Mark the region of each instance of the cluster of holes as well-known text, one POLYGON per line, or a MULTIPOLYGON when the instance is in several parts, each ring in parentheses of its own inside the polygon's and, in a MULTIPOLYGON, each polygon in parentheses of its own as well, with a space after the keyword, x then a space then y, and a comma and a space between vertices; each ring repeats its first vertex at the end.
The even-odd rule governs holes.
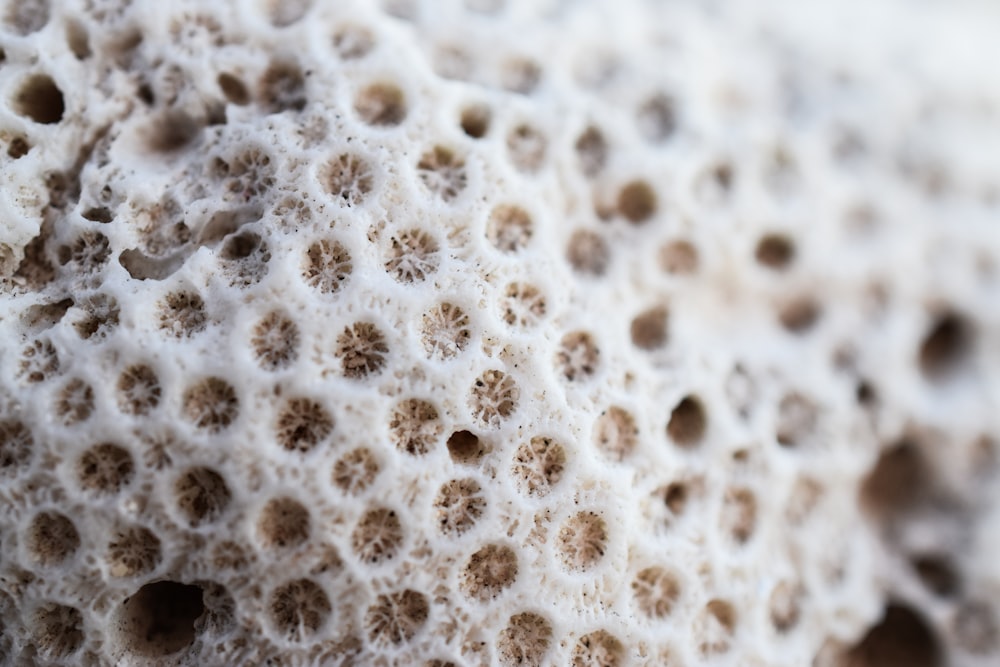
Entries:
POLYGON ((577 641, 573 649, 571 660, 572 667, 618 667, 623 664, 625 657, 625 648, 621 641, 606 630, 599 630, 583 636, 577 641))
POLYGON ((426 276, 437 270, 439 263, 439 243, 428 233, 419 229, 409 229, 393 236, 388 251, 388 258, 385 264, 385 269, 399 282, 410 283, 424 280, 426 276))
POLYGON ((509 325, 524 328, 534 326, 544 317, 547 311, 547 306, 544 294, 532 284, 519 282, 512 282, 507 285, 499 303, 503 321, 509 325))
POLYGON ((522 492, 530 496, 545 497, 563 477, 567 460, 565 448, 550 437, 536 436, 520 446, 515 453, 512 468, 512 474, 522 492))
POLYGON ((452 151, 442 146, 435 146, 433 149, 423 154, 417 164, 417 172, 421 181, 430 192, 443 201, 450 202, 457 198, 466 187, 467 181, 465 162, 452 151))
POLYGON ((206 328, 207 324, 207 318, 204 301, 197 293, 190 291, 181 291, 168 294, 159 302, 158 315, 160 329, 168 332, 177 338, 190 337, 206 328))
POLYGON ((320 179, 328 191, 344 206, 353 207, 361 205, 375 186, 375 178, 373 169, 369 162, 357 155, 348 153, 344 153, 335 157, 324 165, 320 172, 320 179))
POLYGON ((599 351, 590 333, 583 331, 575 331, 567 334, 561 339, 559 347, 555 360, 557 368, 565 379, 572 382, 585 380, 595 374, 599 358, 599 351))
POLYGON ((362 89, 356 96, 354 102, 354 108, 359 117, 364 123, 374 126, 397 126, 403 122, 407 114, 407 107, 405 97, 401 89, 394 84, 383 82, 369 85, 362 89))
POLYGON ((390 435, 393 442, 398 449, 413 455, 422 455, 428 453, 441 434, 443 428, 439 420, 437 408, 430 402, 419 399, 412 398, 399 402, 394 409, 389 423, 390 435))
POLYGON ((611 258, 609 246, 602 236, 596 232, 582 229, 577 229, 571 236, 567 244, 566 257, 573 269, 581 274, 597 277, 602 276, 607 270, 611 258))
POLYGON ((110 240, 103 234, 92 231, 85 231, 78 235, 70 244, 60 246, 57 253, 60 264, 67 267, 74 275, 83 275, 96 272, 105 264, 111 253, 110 240))
POLYGON ((15 476, 26 470, 31 462, 34 448, 34 439, 30 430, 24 423, 18 420, 2 420, 0 424, 0 473, 9 477, 15 476))
POLYGON ((665 569, 658 566, 653 566, 642 570, 638 572, 631 585, 636 605, 641 613, 651 619, 663 619, 672 611, 680 595, 680 585, 676 577, 665 569))
POLYGON ((62 92, 50 76, 43 74, 33 74, 21 84, 13 99, 14 112, 26 117, 39 124, 54 124, 61 121, 65 112, 65 103, 62 92))
POLYGON ((386 362, 386 356, 389 350, 383 334, 374 324, 367 322, 358 322, 346 328, 337 338, 337 347, 335 353, 340 360, 343 373, 348 378, 360 379, 372 374, 380 373, 386 362))
POLYGON ((638 428, 631 413, 623 408, 616 406, 611 406, 600 415, 594 424, 594 444, 609 459, 615 461, 622 461, 634 451, 638 444, 638 428))
POLYGON ((311 532, 311 521, 309 513, 303 504, 288 496, 282 496, 269 500, 263 507, 260 512, 257 523, 257 532, 263 545, 269 548, 293 548, 299 546, 308 540, 311 532))
POLYGON ((385 507, 378 507, 368 511, 360 518, 351 535, 352 548, 359 559, 368 564, 378 564, 391 559, 395 556, 402 545, 403 539, 403 529, 397 513, 393 510, 385 507))
POLYGON ((453 304, 445 302, 436 306, 422 316, 421 338, 425 350, 429 358, 449 359, 455 356, 466 348, 471 337, 469 318, 461 308, 453 304))
POLYGON ((364 492, 373 482, 380 469, 378 461, 374 454, 367 448, 357 448, 346 453, 336 461, 333 468, 332 479, 334 485, 344 493, 350 495, 357 495, 364 492))
POLYGON ((239 401, 234 388, 226 381, 217 377, 208 377, 190 386, 184 393, 182 400, 182 407, 184 416, 197 427, 212 433, 217 433, 228 427, 239 415, 239 401))
POLYGON ((528 124, 519 124, 508 133, 506 141, 509 156, 515 168, 522 172, 529 173, 535 173, 540 169, 545 159, 547 148, 547 139, 540 130, 528 124))
POLYGON ((487 426, 498 427, 502 421, 510 417, 516 410, 520 396, 520 390, 514 380, 507 374, 499 370, 491 369, 484 372, 474 383, 469 395, 469 406, 473 416, 483 424, 487 426))
POLYGON ((252 333, 251 344, 256 361, 264 370, 275 371, 289 367, 297 358, 301 338, 299 328, 293 320, 276 311, 272 311, 263 317, 255 326, 252 333))
POLYGON ((18 377, 29 383, 41 383, 59 371, 60 365, 57 353, 51 342, 47 340, 36 340, 23 348, 18 369, 18 377))
POLYGON ((77 477, 81 488, 95 493, 106 494, 115 494, 131 482, 135 472, 135 465, 131 454, 121 447, 110 443, 103 443, 92 446, 83 453, 78 460, 76 467, 77 477))
POLYGON ((130 653, 151 658, 161 657, 176 653, 189 646, 195 639, 197 621, 205 615, 204 593, 202 587, 164 580, 150 583, 143 586, 125 601, 120 612, 120 634, 125 647, 130 653))
POLYGON ((379 595, 374 604, 368 608, 364 621, 370 642, 380 647, 397 646, 411 641, 425 624, 430 612, 429 604, 425 595, 412 589, 407 589, 394 593, 379 595))
POLYGON ((523 208, 513 205, 501 205, 494 208, 489 217, 486 226, 486 237, 494 247, 503 252, 512 253, 524 248, 533 236, 533 223, 530 215, 523 208))
POLYGON ((43 566, 58 566, 74 555, 81 543, 79 534, 72 520, 59 512, 51 511, 44 511, 35 515, 27 529, 26 546, 32 560, 36 563, 43 566))
POLYGON ((488 544, 471 555, 462 571, 459 586, 465 595, 480 602, 485 602, 496 597, 515 582, 518 572, 518 563, 516 554, 508 545, 488 544))
POLYGON ((116 385, 117 393, 117 403, 122 412, 132 415, 141 416, 147 415, 158 406, 161 398, 162 391, 158 377, 152 368, 143 364, 138 364, 126 368, 119 377, 116 385))
POLYGON ((702 441, 707 430, 707 417, 701 400, 696 395, 687 395, 672 409, 667 428, 667 434, 671 440, 679 446, 687 448, 696 446, 702 441))
POLYGON ((445 535, 458 536, 463 534, 473 527, 485 511, 487 502, 481 485, 475 479, 456 479, 444 483, 438 493, 433 505, 439 530, 445 535))
POLYGON ((655 306, 641 313, 632 320, 630 327, 631 342, 638 348, 645 351, 652 351, 663 347, 667 341, 667 329, 668 313, 666 308, 661 306, 655 306))
POLYGON ((47 660, 61 661, 73 655, 82 647, 85 639, 82 614, 76 608, 48 601, 36 609, 32 617, 32 639, 42 657, 47 660))
POLYGON ((332 612, 332 606, 327 594, 318 584, 308 579, 295 579, 279 586, 272 591, 268 603, 268 612, 271 622, 275 629, 283 638, 294 641, 303 641, 315 635, 327 621, 332 612))
POLYGON ((225 511, 232 497, 231 493, 223 477, 217 471, 204 467, 194 467, 188 469, 178 477, 174 485, 174 493, 177 506, 192 528, 214 521, 225 511))
POLYGON ((130 577, 148 573, 155 569, 161 559, 161 544, 159 539, 147 528, 140 526, 130 526, 118 529, 109 544, 106 558, 111 576, 118 577, 130 577))
POLYGON ((93 338, 102 338, 118 325, 118 319, 120 311, 117 299, 105 294, 97 294, 84 300, 79 304, 83 312, 82 316, 72 324, 78 335, 85 340, 93 338))
POLYGON ((560 560, 567 569, 573 571, 586 571, 597 565, 607 551, 609 538, 606 522, 594 512, 584 511, 575 514, 565 521, 559 530, 557 547, 560 560))
POLYGON ((56 398, 55 407, 55 412, 65 426, 69 426, 83 421, 89 418, 94 408, 94 394, 91 386, 79 378, 75 378, 68 381, 60 390, 56 398))
POLYGON ((302 275, 307 284, 324 294, 335 294, 341 289, 353 270, 353 262, 346 248, 337 241, 329 239, 321 239, 310 244, 306 252, 302 275))
POLYGON ((729 488, 724 495, 721 511, 720 521, 723 532, 729 536, 735 543, 742 544, 748 541, 754 532, 757 520, 757 503, 755 495, 747 488, 729 488))
POLYGON ((217 157, 210 166, 216 177, 224 180, 224 191, 227 199, 241 203, 248 203, 259 199, 273 186, 275 169, 269 154, 261 148, 249 146, 228 161, 217 157))
POLYGON ((329 412, 319 402, 307 398, 299 397, 287 400, 277 418, 275 427, 277 442, 287 451, 309 452, 333 432, 334 422, 329 412))
POLYGON ((497 657, 502 667, 541 667, 544 663, 551 646, 554 633, 551 624, 543 617, 533 612, 523 612, 510 617, 506 627, 501 632, 497 641, 497 657))

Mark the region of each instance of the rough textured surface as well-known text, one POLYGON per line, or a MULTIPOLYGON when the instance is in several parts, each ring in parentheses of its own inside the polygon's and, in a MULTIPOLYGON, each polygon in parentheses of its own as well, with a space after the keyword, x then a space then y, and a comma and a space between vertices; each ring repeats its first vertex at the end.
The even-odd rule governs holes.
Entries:
POLYGON ((283 1, 7 0, 0 16, 0 276, 0 662, 18 665, 789 665, 992 665, 1000 658, 997 458, 1000 318, 1000 94, 992 68, 997 8, 984 2, 786 2, 283 1))

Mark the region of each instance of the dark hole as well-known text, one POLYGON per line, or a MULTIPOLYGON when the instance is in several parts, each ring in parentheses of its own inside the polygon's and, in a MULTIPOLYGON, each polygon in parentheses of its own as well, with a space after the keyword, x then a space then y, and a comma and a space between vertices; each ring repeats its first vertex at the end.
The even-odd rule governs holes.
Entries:
POLYGON ((462 113, 460 122, 462 130, 469 136, 476 139, 481 138, 488 132, 490 123, 490 110, 484 106, 474 106, 466 108, 462 113))
POLYGON ((133 596, 125 600, 120 619, 120 629, 126 648, 131 652, 150 657, 166 656, 184 649, 194 641, 195 636, 194 623, 204 612, 202 587, 169 581, 160 581, 145 585, 133 596))
POLYGON ((790 239, 784 236, 776 234, 768 234, 760 239, 756 247, 755 256, 758 263, 771 269, 778 270, 786 268, 794 257, 795 249, 790 239))
POLYGON ((483 447, 478 436, 466 430, 454 432, 447 440, 447 447, 453 461, 460 463, 474 463, 484 454, 483 447))
POLYGON ((919 353, 919 363, 924 376, 930 380, 940 380, 955 370, 968 355, 972 340, 971 328, 964 318, 955 313, 949 313, 937 319, 921 345, 919 353))
POLYGON ((107 207, 96 207, 95 208, 91 208, 83 212, 83 217, 88 220, 103 223, 110 223, 113 219, 113 214, 107 207))
POLYGON ((687 396, 681 400, 673 410, 668 423, 667 430, 669 437, 677 444, 686 447, 694 446, 700 442, 706 431, 707 421, 704 409, 699 399, 694 396, 687 396))
POLYGON ((26 116, 38 123, 47 124, 57 123, 62 119, 65 109, 63 95, 49 75, 37 74, 30 77, 22 86, 17 94, 15 101, 16 112, 21 115, 26 116))
POLYGON ((246 258, 259 247, 261 240, 260 236, 251 232, 243 232, 229 237, 224 244, 221 253, 222 258, 228 260, 233 260, 246 258))
POLYGON ((687 486, 683 483, 679 482, 673 482, 667 488, 664 497, 665 504, 675 516, 682 513, 686 504, 688 496, 687 486))
POLYGON ((861 491, 863 500, 868 508, 878 515, 882 515, 899 513, 916 502, 923 490, 926 479, 923 460, 917 445, 906 439, 882 453, 874 467, 863 483, 861 491))
POLYGON ((847 652, 844 662, 845 667, 937 667, 942 664, 941 650, 937 640, 928 624, 919 615, 909 608, 896 602, 887 606, 882 620, 867 633, 860 643, 847 652))
POLYGON ((201 129, 200 125, 193 119, 185 113, 176 111, 171 111, 164 114, 147 129, 147 141, 152 150, 162 152, 170 152, 183 147, 194 139, 201 129))
POLYGON ((779 312, 779 319, 783 327, 790 332, 796 334, 804 334, 814 326, 820 317, 821 311, 818 304, 808 298, 803 298, 792 301, 779 312))
POLYGON ((236 76, 224 72, 219 75, 217 81, 220 88, 227 100, 232 103, 240 106, 248 104, 250 100, 250 96, 246 87, 236 76))
POLYGON ((8 146, 7 154, 14 159, 18 159, 28 153, 30 146, 24 137, 14 137, 8 146))
POLYGON ((869 406, 875 403, 877 396, 874 387, 867 381, 862 380, 858 383, 855 393, 857 402, 862 405, 869 406))
POLYGON ((925 586, 931 591, 937 595, 944 597, 952 596, 958 592, 960 583, 957 575, 946 558, 936 554, 923 554, 912 558, 911 564, 925 586))
POLYGON ((155 95, 149 83, 142 83, 137 90, 137 96, 146 106, 152 106, 155 101, 155 95))

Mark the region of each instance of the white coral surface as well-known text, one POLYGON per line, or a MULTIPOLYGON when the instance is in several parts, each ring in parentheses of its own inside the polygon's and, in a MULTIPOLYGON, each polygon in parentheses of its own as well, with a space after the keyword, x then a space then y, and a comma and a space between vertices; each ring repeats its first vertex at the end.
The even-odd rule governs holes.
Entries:
POLYGON ((1000 91, 995 70, 1000 12, 992 3, 884 0, 838 2, 417 0, 6 0, 0 23, 0 663, 16 665, 559 665, 621 667, 632 665, 992 665, 999 659, 996 440, 1000 433, 1000 91))

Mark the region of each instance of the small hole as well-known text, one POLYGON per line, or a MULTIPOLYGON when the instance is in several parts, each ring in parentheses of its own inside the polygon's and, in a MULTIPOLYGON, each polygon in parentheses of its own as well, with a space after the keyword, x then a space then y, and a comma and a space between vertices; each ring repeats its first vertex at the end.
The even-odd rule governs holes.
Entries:
POLYGON ((950 597, 959 592, 960 584, 958 576, 948 559, 942 555, 932 554, 922 554, 912 558, 911 564, 920 579, 927 588, 936 595, 943 597, 950 597))
POLYGON ((16 112, 38 123, 45 124, 54 124, 62 120, 65 110, 65 105, 62 92, 48 75, 37 74, 30 77, 21 87, 14 100, 16 112))
POLYGON ((376 83, 361 90, 355 99, 354 106, 355 111, 364 123, 374 126, 396 126, 403 122, 407 113, 407 107, 403 92, 395 84, 383 83, 376 83))
POLYGON ((638 348, 645 351, 652 351, 663 347, 667 341, 667 309, 662 307, 654 307, 640 314, 632 320, 630 331, 632 343, 638 348))
POLYGON ((779 321, 786 330, 794 334, 803 334, 809 331, 817 322, 821 314, 821 310, 818 304, 810 298, 800 298, 792 301, 782 308, 779 313, 779 321))
POLYGON ((14 159, 19 159, 28 153, 31 147, 24 137, 14 137, 9 143, 7 152, 8 156, 14 159))
POLYGON ((158 581, 144 586, 134 595, 126 600, 120 618, 120 626, 125 646, 130 652, 149 657, 160 657, 175 653, 191 645, 195 638, 195 622, 204 612, 203 593, 201 587, 170 581, 158 581))
POLYGON ((674 442, 683 447, 691 447, 700 443, 704 436, 707 429, 707 420, 704 408, 701 402, 697 397, 689 395, 683 398, 672 411, 667 428, 668 435, 674 442))
POLYGON ((759 240, 755 252, 755 257, 758 263, 773 270, 782 270, 788 267, 795 255, 795 248, 792 242, 788 237, 777 234, 767 234, 759 240))
POLYGON ((113 213, 106 207, 96 207, 85 210, 81 215, 86 219, 94 222, 105 223, 103 224, 110 223, 114 218, 113 213))
POLYGON ((956 313, 947 313, 936 320, 921 345, 919 352, 919 365, 926 379, 933 381, 942 380, 957 369, 969 355, 973 337, 971 327, 965 319, 956 313))
POLYGON ((476 105, 465 108, 461 114, 460 125, 465 134, 472 138, 478 139, 484 137, 489 130, 491 119, 491 114, 489 108, 484 105, 476 105))
POLYGON ((685 275, 694 273, 698 269, 699 261, 699 254, 697 249, 691 242, 684 240, 676 240, 661 247, 658 258, 661 269, 667 273, 678 275, 685 275))
POLYGON ((250 101, 250 96, 248 90, 241 80, 234 75, 229 73, 223 72, 217 77, 217 82, 223 94, 229 102, 241 106, 248 104, 250 101))
POLYGON ((906 439, 882 453, 874 467, 862 485, 861 493, 866 506, 877 515, 895 514, 903 511, 916 502, 923 494, 926 481, 925 464, 917 445, 906 439))
POLYGON ((942 664, 942 653, 937 640, 927 622, 911 609, 900 604, 889 604, 881 621, 868 632, 858 645, 852 648, 847 654, 845 662, 853 667, 887 667, 897 665, 911 667, 937 667, 942 664))
POLYGON ((457 463, 470 464, 476 463, 485 453, 485 449, 478 436, 471 432, 466 430, 453 432, 447 441, 447 447, 452 460, 457 463))
POLYGON ((647 221, 656 213, 657 203, 656 195, 652 187, 644 181, 632 181, 624 186, 618 194, 617 207, 620 214, 633 224, 639 224, 647 221))

